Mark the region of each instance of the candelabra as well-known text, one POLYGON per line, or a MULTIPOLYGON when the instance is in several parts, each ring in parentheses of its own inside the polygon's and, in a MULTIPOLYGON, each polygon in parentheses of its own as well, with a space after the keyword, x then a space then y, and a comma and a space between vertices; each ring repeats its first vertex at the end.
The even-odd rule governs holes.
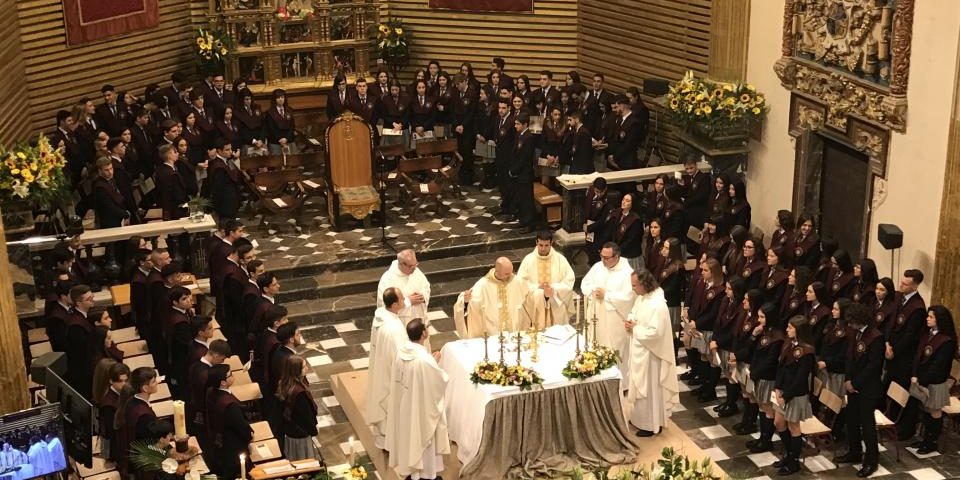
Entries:
POLYGON ((500 354, 499 362, 501 366, 505 366, 505 340, 504 331, 501 329, 498 337, 499 341, 499 356, 500 354))
POLYGON ((488 334, 486 330, 483 331, 484 353, 484 363, 487 363, 489 361, 488 352, 488 334))
POLYGON ((594 312, 592 320, 593 326, 593 330, 592 334, 593 340, 592 345, 593 349, 597 349, 599 343, 597 340, 597 331, 598 319, 596 315, 596 310, 594 312))

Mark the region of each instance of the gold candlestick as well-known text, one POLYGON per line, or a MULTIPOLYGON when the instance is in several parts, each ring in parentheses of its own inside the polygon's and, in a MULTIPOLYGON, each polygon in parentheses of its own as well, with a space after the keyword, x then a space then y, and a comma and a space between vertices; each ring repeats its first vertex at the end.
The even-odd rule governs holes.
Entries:
POLYGON ((597 331, 598 319, 596 315, 596 312, 594 310, 594 315, 592 320, 593 322, 593 348, 595 349, 599 346, 599 342, 597 340, 598 336, 597 335, 597 331))
POLYGON ((518 330, 517 335, 517 363, 518 367, 521 363, 522 343, 522 332, 518 330))
POLYGON ((501 366, 505 366, 505 338, 503 330, 501 330, 499 336, 499 353, 500 355, 499 362, 501 366))
POLYGON ((575 342, 576 348, 575 353, 578 357, 581 352, 580 347, 580 336, 582 328, 582 325, 579 319, 579 310, 578 312, 578 320, 575 329, 575 342))
POLYGON ((531 345, 532 355, 531 360, 535 363, 539 361, 538 352, 539 348, 538 341, 538 329, 535 327, 530 330, 529 334, 531 335, 531 345))
POLYGON ((484 362, 487 363, 489 359, 488 354, 488 334, 486 330, 483 331, 484 351, 484 362))

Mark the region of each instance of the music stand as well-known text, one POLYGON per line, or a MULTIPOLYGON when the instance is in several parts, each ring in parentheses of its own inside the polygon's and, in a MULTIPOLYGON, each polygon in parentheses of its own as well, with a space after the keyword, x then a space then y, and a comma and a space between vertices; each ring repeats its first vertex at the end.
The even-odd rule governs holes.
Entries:
POLYGON ((372 241, 360 245, 365 247, 378 244, 383 246, 397 254, 397 248, 390 243, 391 237, 386 234, 385 229, 387 221, 386 191, 387 187, 386 181, 387 177, 386 164, 387 160, 385 156, 377 150, 379 175, 378 182, 378 189, 380 204, 380 210, 381 236, 378 241, 372 241))
MULTIPOLYGON (((657 98, 669 92, 669 84, 667 80, 663 79, 647 79, 643 81, 644 93, 653 97, 657 98)), ((653 137, 653 145, 647 155, 647 164, 650 165, 650 161, 656 153, 659 162, 658 165, 663 163, 664 156, 659 146, 659 138, 660 134, 659 125, 659 109, 654 109, 653 129, 656 133, 653 137)))

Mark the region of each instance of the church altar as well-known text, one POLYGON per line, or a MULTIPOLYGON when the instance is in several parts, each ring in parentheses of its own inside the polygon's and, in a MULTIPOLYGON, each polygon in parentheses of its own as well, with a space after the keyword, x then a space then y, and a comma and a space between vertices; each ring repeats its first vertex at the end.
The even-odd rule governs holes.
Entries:
MULTIPOLYGON (((525 392, 519 388, 485 384, 476 386, 469 378, 474 366, 484 358, 483 338, 478 338, 447 343, 442 350, 440 366, 449 376, 445 400, 449 438, 457 446, 458 458, 463 464, 459 477, 466 479, 503 479, 510 467, 521 466, 530 473, 571 469, 577 463, 629 464, 634 462, 638 448, 635 438, 627 428, 622 412, 619 393, 621 374, 615 366, 587 380, 568 380, 561 373, 567 362, 574 357, 576 347, 573 335, 560 345, 541 336, 538 362, 533 362, 531 350, 521 350, 522 365, 535 369, 543 379, 543 384, 525 392)), ((516 363, 516 335, 506 341, 505 359, 508 366, 516 363)), ((499 341, 492 336, 487 346, 491 362, 499 359, 499 341)))

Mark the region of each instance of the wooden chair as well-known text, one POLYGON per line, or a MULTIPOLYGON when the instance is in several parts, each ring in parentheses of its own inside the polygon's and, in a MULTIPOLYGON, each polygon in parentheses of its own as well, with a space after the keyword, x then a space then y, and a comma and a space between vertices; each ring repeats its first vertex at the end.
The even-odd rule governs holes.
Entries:
POLYGON ((329 217, 335 230, 343 226, 339 216, 346 214, 358 220, 366 220, 376 209, 381 208, 379 193, 375 187, 374 168, 373 130, 363 119, 347 111, 328 125, 325 136, 325 145, 327 152, 326 182, 325 187, 329 217))
POLYGON ((833 456, 836 457, 836 442, 833 441, 833 429, 844 403, 843 399, 838 396, 826 388, 822 388, 819 393, 817 400, 822 406, 817 415, 801 422, 801 432, 815 447, 819 452, 818 440, 826 446, 830 446, 833 451, 833 456))
POLYGON ((417 156, 425 156, 440 155, 446 161, 446 165, 439 169, 439 173, 445 177, 445 184, 453 196, 458 199, 463 198, 463 194, 460 188, 459 182, 460 170, 463 160, 457 150, 458 146, 457 139, 452 138, 434 141, 418 143, 416 147, 416 152, 417 156))
POLYGON ((296 216, 300 211, 306 197, 305 191, 301 181, 301 171, 297 169, 285 169, 281 170, 269 170, 255 174, 252 180, 252 186, 258 198, 257 206, 270 213, 270 217, 264 216, 262 220, 264 224, 269 223, 273 224, 280 223, 275 220, 277 216, 286 218, 299 231, 300 227, 295 225, 296 216))
POLYGON ((891 382, 887 392, 888 401, 885 409, 882 413, 878 410, 875 411, 875 418, 877 427, 878 437, 882 439, 884 434, 891 434, 892 440, 895 446, 896 460, 900 462, 900 451, 901 443, 897 435, 897 424, 910 397, 909 392, 896 382, 891 382), (898 412, 894 419, 892 411, 895 405, 898 407, 898 412))
POLYGON ((416 155, 420 157, 424 156, 441 155, 451 155, 457 152, 457 139, 453 138, 428 142, 418 142, 416 146, 416 155))
POLYGON ((406 200, 406 207, 410 208, 410 215, 415 219, 417 210, 421 207, 424 201, 430 198, 434 198, 438 214, 443 210, 442 195, 445 182, 445 178, 439 172, 442 165, 442 160, 440 156, 430 156, 403 160, 398 165, 398 170, 406 200))

